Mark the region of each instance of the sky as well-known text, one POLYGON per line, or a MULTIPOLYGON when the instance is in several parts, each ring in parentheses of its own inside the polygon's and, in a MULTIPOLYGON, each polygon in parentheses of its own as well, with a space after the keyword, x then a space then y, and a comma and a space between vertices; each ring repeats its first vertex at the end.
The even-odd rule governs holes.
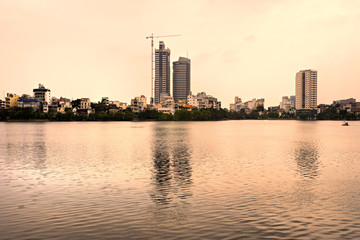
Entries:
MULTIPOLYGON (((161 1, 76 0, 0 0, 0 84, 1 98, 8 92, 20 94, 32 94, 32 89, 41 83, 51 90, 51 96, 73 98, 89 97, 93 102, 101 101, 101 96, 129 103, 132 97, 143 95, 151 97, 151 49, 150 40, 145 37, 152 35, 169 35, 178 34, 182 36, 161 39, 171 51, 171 61, 176 61, 181 56, 191 58, 191 89, 193 93, 204 92, 218 98, 222 103, 222 107, 228 108, 236 95, 246 101, 255 98, 265 98, 265 107, 279 105, 281 97, 295 94, 295 72, 306 69, 314 69, 318 71, 318 103, 330 103, 334 100, 353 97, 360 101, 360 0, 305 0, 301 1, 285 0, 224 0, 161 1)), ((158 46, 157 39, 154 46, 158 46)))

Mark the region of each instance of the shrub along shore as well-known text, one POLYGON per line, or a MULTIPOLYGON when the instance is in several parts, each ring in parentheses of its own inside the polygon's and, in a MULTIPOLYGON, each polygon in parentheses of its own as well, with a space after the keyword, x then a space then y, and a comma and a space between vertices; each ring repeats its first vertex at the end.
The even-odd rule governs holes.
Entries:
POLYGON ((214 109, 193 109, 191 112, 185 109, 177 110, 173 115, 159 112, 155 110, 148 110, 137 113, 127 109, 122 111, 114 112, 108 110, 102 111, 97 111, 87 116, 80 114, 74 114, 71 109, 67 109, 63 114, 50 109, 49 113, 44 113, 40 111, 35 111, 31 108, 13 108, 9 109, 0 109, 0 121, 206 121, 229 120, 256 119, 283 119, 306 120, 360 120, 360 116, 353 114, 344 112, 328 111, 323 113, 317 114, 315 118, 309 115, 303 114, 297 116, 292 113, 282 113, 281 115, 277 112, 264 111, 254 110, 247 114, 243 109, 237 112, 232 112, 222 109, 218 110, 214 109))

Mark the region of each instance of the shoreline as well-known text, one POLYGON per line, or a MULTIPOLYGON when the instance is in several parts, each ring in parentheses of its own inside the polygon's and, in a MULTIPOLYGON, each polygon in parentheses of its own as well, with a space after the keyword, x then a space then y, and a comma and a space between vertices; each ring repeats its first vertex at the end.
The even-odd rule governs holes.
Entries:
POLYGON ((232 121, 242 121, 246 120, 251 121, 305 121, 303 122, 312 121, 310 122, 317 121, 326 121, 353 122, 360 121, 360 120, 321 120, 311 119, 307 120, 295 119, 234 119, 212 120, 151 120, 153 119, 145 120, 118 120, 120 121, 114 120, 78 120, 80 121, 74 120, 55 120, 43 119, 21 120, 17 119, 13 119, 11 120, 0 120, 0 122, 6 122, 10 123, 21 122, 211 122, 232 121))

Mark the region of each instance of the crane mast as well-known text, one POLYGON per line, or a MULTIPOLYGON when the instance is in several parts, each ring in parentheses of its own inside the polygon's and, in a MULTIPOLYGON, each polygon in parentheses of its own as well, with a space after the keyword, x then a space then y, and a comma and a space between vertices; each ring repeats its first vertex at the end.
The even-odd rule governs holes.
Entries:
POLYGON ((151 36, 146 37, 146 39, 151 39, 151 98, 150 102, 151 104, 153 103, 154 83, 154 38, 158 38, 169 37, 173 37, 182 36, 180 35, 170 35, 158 36, 154 36, 152 33, 151 36))

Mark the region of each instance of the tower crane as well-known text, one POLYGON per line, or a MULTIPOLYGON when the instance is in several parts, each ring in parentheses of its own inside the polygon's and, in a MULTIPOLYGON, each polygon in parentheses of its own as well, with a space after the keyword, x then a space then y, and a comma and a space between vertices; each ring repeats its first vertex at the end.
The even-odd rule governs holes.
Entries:
POLYGON ((180 35, 170 35, 158 36, 154 36, 152 33, 151 36, 146 37, 146 39, 151 39, 151 104, 153 100, 153 95, 154 89, 153 91, 154 81, 154 73, 153 75, 154 67, 154 56, 153 58, 154 50, 153 52, 154 44, 154 38, 172 37, 182 36, 180 35))

